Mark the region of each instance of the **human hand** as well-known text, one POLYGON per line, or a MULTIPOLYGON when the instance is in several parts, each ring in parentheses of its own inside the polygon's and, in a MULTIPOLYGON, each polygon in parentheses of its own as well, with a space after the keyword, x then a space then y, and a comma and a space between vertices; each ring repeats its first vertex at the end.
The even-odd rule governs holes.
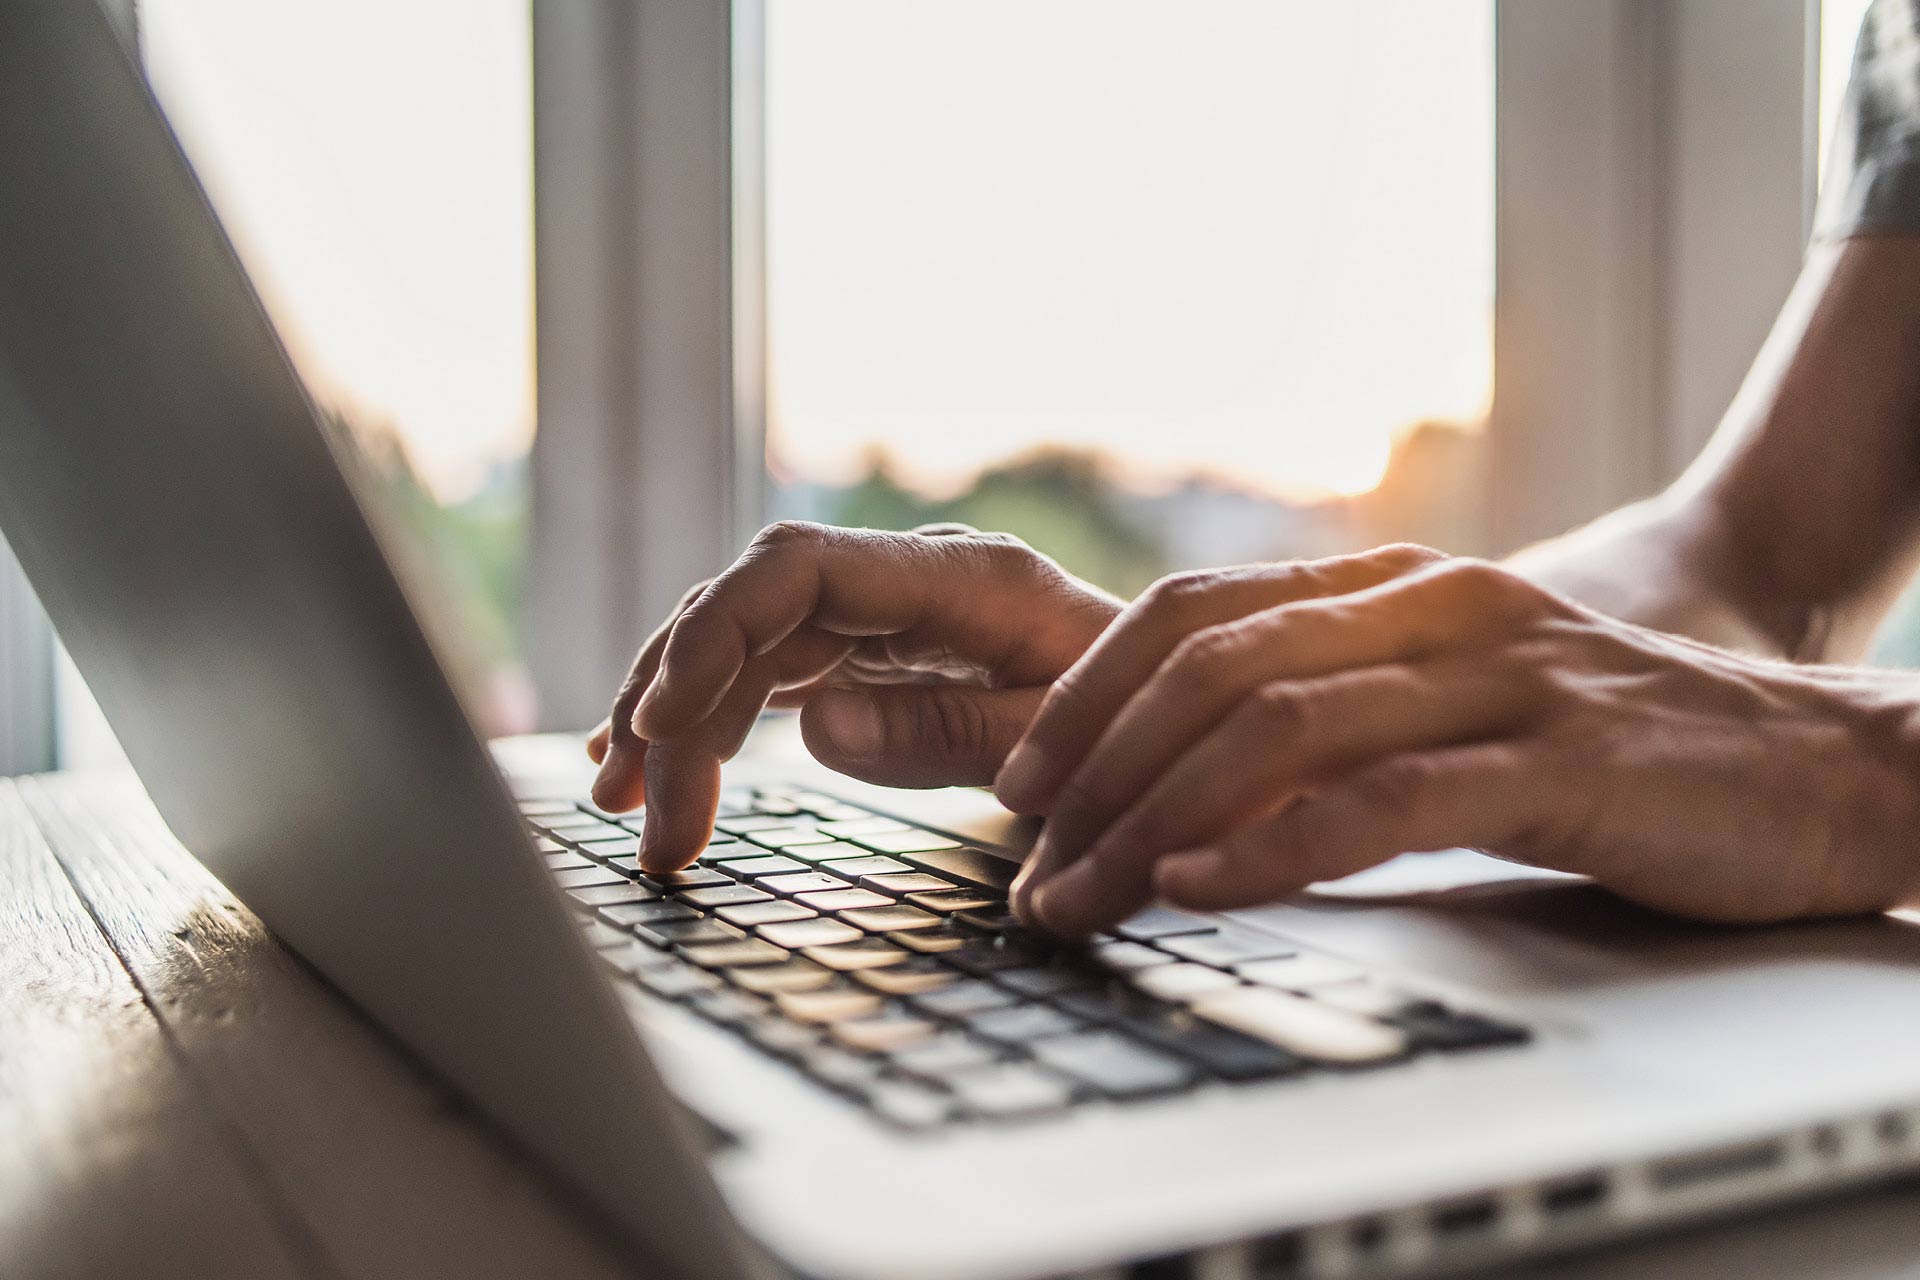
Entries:
POLYGON ((986 784, 1028 723, 1050 682, 1075 661, 1120 610, 1119 602, 1073 577, 1017 539, 950 524, 901 534, 784 521, 765 529, 730 569, 691 590, 640 651, 607 719, 590 737, 589 753, 601 769, 592 794, 610 812, 647 806, 639 860, 648 869, 671 870, 688 864, 706 844, 718 802, 720 764, 737 752, 758 715, 768 705, 799 707, 804 741, 823 764, 862 779, 893 786, 986 784))
POLYGON ((1406 852, 1468 845, 1511 859, 1589 875, 1632 900, 1673 913, 1727 922, 1879 910, 1908 899, 1920 867, 1920 699, 1912 674, 1794 666, 1747 658, 1615 620, 1559 597, 1498 566, 1410 547, 1387 547, 1360 556, 1173 576, 1148 591, 1058 680, 995 784, 1010 809, 1047 815, 1047 826, 1014 891, 1017 910, 1039 925, 1070 936, 1109 927, 1157 896, 1191 908, 1222 909, 1263 903, 1406 852))

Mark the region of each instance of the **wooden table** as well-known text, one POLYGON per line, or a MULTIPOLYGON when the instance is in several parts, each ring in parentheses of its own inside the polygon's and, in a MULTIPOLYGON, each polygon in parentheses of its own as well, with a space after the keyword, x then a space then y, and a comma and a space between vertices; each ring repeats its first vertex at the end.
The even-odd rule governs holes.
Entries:
MULTIPOLYGON (((508 1153, 485 1126, 260 926, 165 830, 130 776, 58 775, 0 782, 0 1277, 608 1277, 627 1273, 622 1256, 573 1215, 548 1184, 508 1153)), ((1920 1189, 1895 1188, 1528 1269, 1536 1277, 1836 1277, 1847 1280, 1920 1275, 1920 1189)))

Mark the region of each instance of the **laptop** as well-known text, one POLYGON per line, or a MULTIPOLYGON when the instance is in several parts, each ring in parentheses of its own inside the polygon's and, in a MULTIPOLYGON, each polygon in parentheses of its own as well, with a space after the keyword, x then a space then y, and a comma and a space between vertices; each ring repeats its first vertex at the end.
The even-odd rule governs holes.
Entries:
POLYGON ((1329 1277, 1459 1272, 1902 1173, 1920 1159, 1920 937, 1896 918, 1739 931, 1692 926, 1637 911, 1574 879, 1528 873, 1460 851, 1413 856, 1275 907, 1218 918, 1152 908, 1086 949, 1064 950, 1016 929, 1003 904, 1018 852, 982 841, 967 795, 881 792, 807 772, 739 772, 729 781, 714 843, 687 873, 646 877, 634 865, 634 819, 587 803, 584 776, 519 755, 506 776, 470 726, 253 291, 143 82, 92 4, 13 0, 0 7, 0 524, 171 829, 278 935, 493 1121, 632 1254, 636 1274, 702 1280, 794 1275, 830 1280, 1034 1280, 1048 1276, 1329 1277))

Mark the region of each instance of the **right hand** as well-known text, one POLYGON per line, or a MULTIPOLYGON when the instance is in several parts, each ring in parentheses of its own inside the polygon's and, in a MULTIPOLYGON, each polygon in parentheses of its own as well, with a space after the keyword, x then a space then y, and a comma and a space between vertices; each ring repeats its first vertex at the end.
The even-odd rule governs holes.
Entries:
POLYGON ((766 528, 729 570, 690 591, 641 650, 588 751, 601 768, 592 793, 597 804, 616 813, 647 805, 639 859, 648 870, 675 870, 688 864, 705 847, 718 804, 720 764, 738 751, 759 713, 768 705, 800 707, 803 739, 821 763, 852 776, 889 786, 987 785, 1030 722, 1050 684, 1082 655, 1120 610, 1120 601, 1077 579, 1015 538, 948 524, 900 534, 784 521, 766 528))

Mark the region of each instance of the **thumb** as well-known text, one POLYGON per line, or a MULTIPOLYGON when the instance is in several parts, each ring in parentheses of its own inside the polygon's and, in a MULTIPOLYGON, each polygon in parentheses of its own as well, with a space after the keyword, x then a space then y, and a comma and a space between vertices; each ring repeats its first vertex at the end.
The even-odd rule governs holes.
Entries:
POLYGON ((832 769, 875 784, 904 787, 990 784, 1005 757, 1030 724, 1046 691, 1041 687, 994 690, 974 686, 944 685, 885 685, 825 689, 806 702, 800 715, 803 740, 815 758, 832 769))

